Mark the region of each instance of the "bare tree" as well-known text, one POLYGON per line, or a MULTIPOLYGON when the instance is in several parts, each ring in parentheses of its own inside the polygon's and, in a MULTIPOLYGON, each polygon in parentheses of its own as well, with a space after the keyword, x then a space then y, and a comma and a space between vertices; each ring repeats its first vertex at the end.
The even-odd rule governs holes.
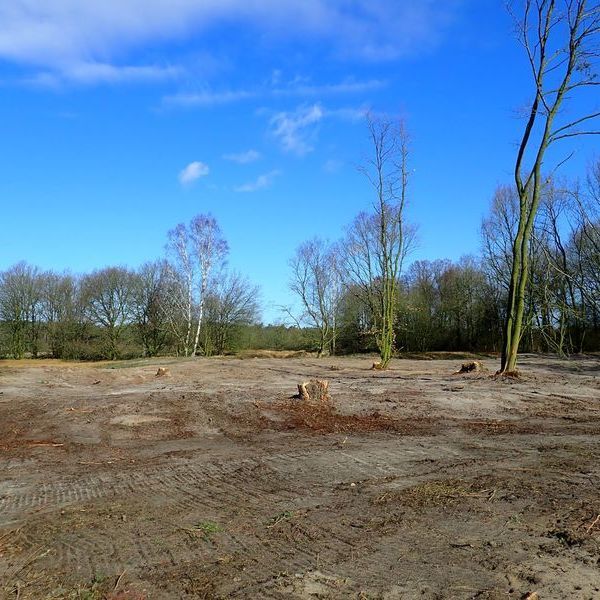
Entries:
POLYGON ((592 125, 600 115, 596 107, 561 122, 561 109, 572 96, 598 85, 594 68, 599 55, 598 40, 600 36, 600 7, 597 2, 585 0, 525 0, 522 17, 515 19, 519 39, 525 50, 531 70, 533 83, 533 97, 517 154, 514 177, 519 200, 519 211, 516 232, 513 239, 511 274, 509 286, 500 372, 514 371, 517 363, 517 354, 523 331, 526 292, 529 273, 529 247, 536 214, 539 206, 544 183, 543 166, 548 148, 558 141, 576 136, 600 133, 592 125))
POLYGON ((42 315, 46 328, 46 333, 50 352, 54 358, 74 358, 76 354, 75 346, 78 340, 82 338, 85 325, 82 307, 80 300, 80 291, 78 278, 68 273, 62 274, 47 272, 42 275, 43 287, 42 315))
POLYGON ((224 354, 227 348, 234 329, 241 326, 255 323, 259 318, 259 288, 251 283, 247 278, 236 272, 229 272, 222 275, 215 284, 206 301, 205 331, 206 335, 203 345, 205 354, 210 354, 209 347, 219 354, 224 354))
POLYGON ((0 319, 8 329, 9 351, 14 358, 22 358, 28 350, 33 356, 37 356, 39 349, 39 345, 42 305, 42 281, 38 268, 21 262, 0 274, 0 319))
POLYGON ((290 288, 300 299, 302 306, 303 314, 297 321, 308 323, 319 331, 318 356, 322 356, 327 348, 331 354, 335 354, 335 344, 337 329, 337 319, 343 294, 342 279, 338 249, 335 245, 330 245, 318 238, 314 238, 298 246, 294 256, 290 261, 292 272, 290 288))
POLYGON ((143 356, 155 356, 165 348, 168 337, 167 328, 165 327, 163 310, 164 302, 164 296, 166 292, 166 267, 163 261, 144 263, 134 275, 133 304, 133 317, 143 349, 143 356))
POLYGON ((414 229, 407 226, 405 215, 409 177, 409 137, 404 124, 387 119, 369 117, 367 122, 372 154, 360 170, 367 178, 375 192, 372 212, 359 214, 350 228, 345 243, 345 268, 354 286, 371 312, 373 334, 380 353, 380 368, 387 368, 392 357, 395 344, 394 328, 396 319, 399 281, 404 261, 414 242, 414 229))
POLYGON ((110 267, 90 273, 82 278, 82 297, 86 313, 90 321, 95 325, 101 327, 107 343, 106 351, 109 358, 113 360, 118 358, 120 354, 119 343, 126 328, 132 322, 133 312, 133 297, 134 293, 133 276, 130 270, 123 267, 110 267))

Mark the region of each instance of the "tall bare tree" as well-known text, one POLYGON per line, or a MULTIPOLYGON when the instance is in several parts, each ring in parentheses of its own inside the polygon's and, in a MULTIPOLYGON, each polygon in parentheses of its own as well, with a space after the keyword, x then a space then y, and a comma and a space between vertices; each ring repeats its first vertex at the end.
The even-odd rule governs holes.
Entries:
POLYGON ((415 239, 414 230, 406 224, 405 212, 409 180, 409 136, 403 122, 368 116, 367 124, 372 153, 360 170, 366 177, 375 191, 372 212, 359 214, 348 232, 345 247, 345 268, 352 282, 371 312, 372 330, 380 355, 380 368, 387 368, 392 357, 395 344, 394 329, 396 318, 399 281, 404 261, 415 239))
POLYGON ((517 228, 513 241, 511 275, 509 286, 500 372, 510 372, 516 369, 518 348, 522 338, 527 284, 529 273, 529 246, 544 183, 543 167, 548 148, 559 141, 576 136, 600 133, 594 124, 600 115, 597 107, 579 112, 574 116, 564 119, 561 110, 575 96, 598 85, 595 71, 599 55, 600 21, 600 6, 596 0, 523 0, 523 10, 521 16, 515 19, 518 37, 524 48, 531 69, 533 88, 533 97, 516 158, 514 175, 519 201, 519 210, 517 228))

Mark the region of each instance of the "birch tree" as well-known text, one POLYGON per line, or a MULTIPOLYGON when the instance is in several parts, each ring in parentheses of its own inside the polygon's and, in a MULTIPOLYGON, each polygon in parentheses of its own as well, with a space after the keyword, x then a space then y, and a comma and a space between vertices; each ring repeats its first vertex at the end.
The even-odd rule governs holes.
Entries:
POLYGON ((167 252, 169 257, 167 268, 169 279, 166 289, 167 294, 163 303, 164 313, 172 332, 178 339, 185 356, 195 355, 199 347, 200 332, 204 316, 206 299, 210 290, 211 278, 215 272, 223 266, 228 250, 228 246, 214 217, 207 215, 198 215, 190 221, 189 225, 180 224, 168 232, 167 252))
POLYGON ((178 341, 178 345, 186 356, 190 356, 193 319, 193 295, 196 270, 191 254, 188 227, 184 224, 180 224, 167 232, 167 259, 165 270, 167 278, 164 298, 161 299, 161 307, 171 332, 178 341))
POLYGON ((217 270, 223 266, 228 250, 228 245, 222 236, 221 230, 214 217, 207 215, 198 215, 190 222, 190 238, 193 255, 198 267, 199 280, 197 286, 197 321, 192 354, 195 355, 198 349, 201 328, 204 316, 206 300, 210 288, 213 271, 217 270))

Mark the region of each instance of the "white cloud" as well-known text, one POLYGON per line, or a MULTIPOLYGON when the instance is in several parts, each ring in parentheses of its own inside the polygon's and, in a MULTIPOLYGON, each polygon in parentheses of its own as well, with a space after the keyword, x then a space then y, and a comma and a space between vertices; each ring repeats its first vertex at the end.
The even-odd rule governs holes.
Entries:
MULTIPOLYGON (((250 27, 266 37, 309 43, 318 40, 327 42, 333 53, 342 56, 360 56, 369 60, 381 60, 426 52, 437 44, 442 33, 465 0, 419 0, 372 0, 358 3, 350 0, 252 0, 121 0, 1 0, 0 5, 0 58, 19 63, 42 73, 52 72, 70 81, 80 77, 85 81, 91 81, 90 72, 103 65, 93 81, 115 80, 115 74, 105 70, 108 66, 122 63, 127 54, 168 42, 202 39, 202 34, 225 23, 250 27)), ((117 79, 152 79, 154 70, 163 70, 160 65, 113 67, 121 72, 117 79), (143 74, 136 69, 149 70, 143 74)))
POLYGON ((234 190, 235 192, 244 193, 249 193, 258 191, 263 190, 269 188, 272 184, 274 179, 282 173, 278 170, 274 170, 266 174, 261 175, 254 181, 235 187, 234 190))
POLYGON ((315 135, 315 126, 320 122, 324 115, 323 110, 319 104, 300 107, 293 112, 279 112, 270 119, 271 133, 279 142, 284 150, 301 156, 311 152, 313 148, 310 142, 315 135))
POLYGON ((348 107, 331 109, 318 104, 300 106, 294 111, 285 111, 274 114, 269 120, 270 133, 279 143, 284 151, 298 155, 303 156, 311 152, 318 133, 318 124, 325 119, 338 119, 353 122, 361 121, 367 113, 367 108, 363 107, 353 108, 348 107))
POLYGON ((184 185, 188 185, 200 178, 209 175, 209 167, 205 164, 199 161, 194 161, 189 164, 180 172, 178 177, 181 184, 184 185))
POLYGON ((255 162, 261 158, 261 154, 255 150, 251 149, 245 152, 228 154, 223 155, 223 159, 230 161, 240 164, 247 164, 255 162))

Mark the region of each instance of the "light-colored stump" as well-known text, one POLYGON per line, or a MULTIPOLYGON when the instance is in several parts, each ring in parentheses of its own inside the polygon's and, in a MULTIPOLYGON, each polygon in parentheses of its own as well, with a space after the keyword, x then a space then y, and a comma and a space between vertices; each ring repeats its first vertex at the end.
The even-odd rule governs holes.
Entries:
POLYGON ((299 396, 302 401, 314 403, 326 402, 330 400, 328 389, 329 383, 325 380, 312 380, 310 381, 298 384, 298 390, 299 396))
POLYGON ((167 368, 159 367, 156 374, 156 377, 168 377, 171 375, 169 369, 167 368))

